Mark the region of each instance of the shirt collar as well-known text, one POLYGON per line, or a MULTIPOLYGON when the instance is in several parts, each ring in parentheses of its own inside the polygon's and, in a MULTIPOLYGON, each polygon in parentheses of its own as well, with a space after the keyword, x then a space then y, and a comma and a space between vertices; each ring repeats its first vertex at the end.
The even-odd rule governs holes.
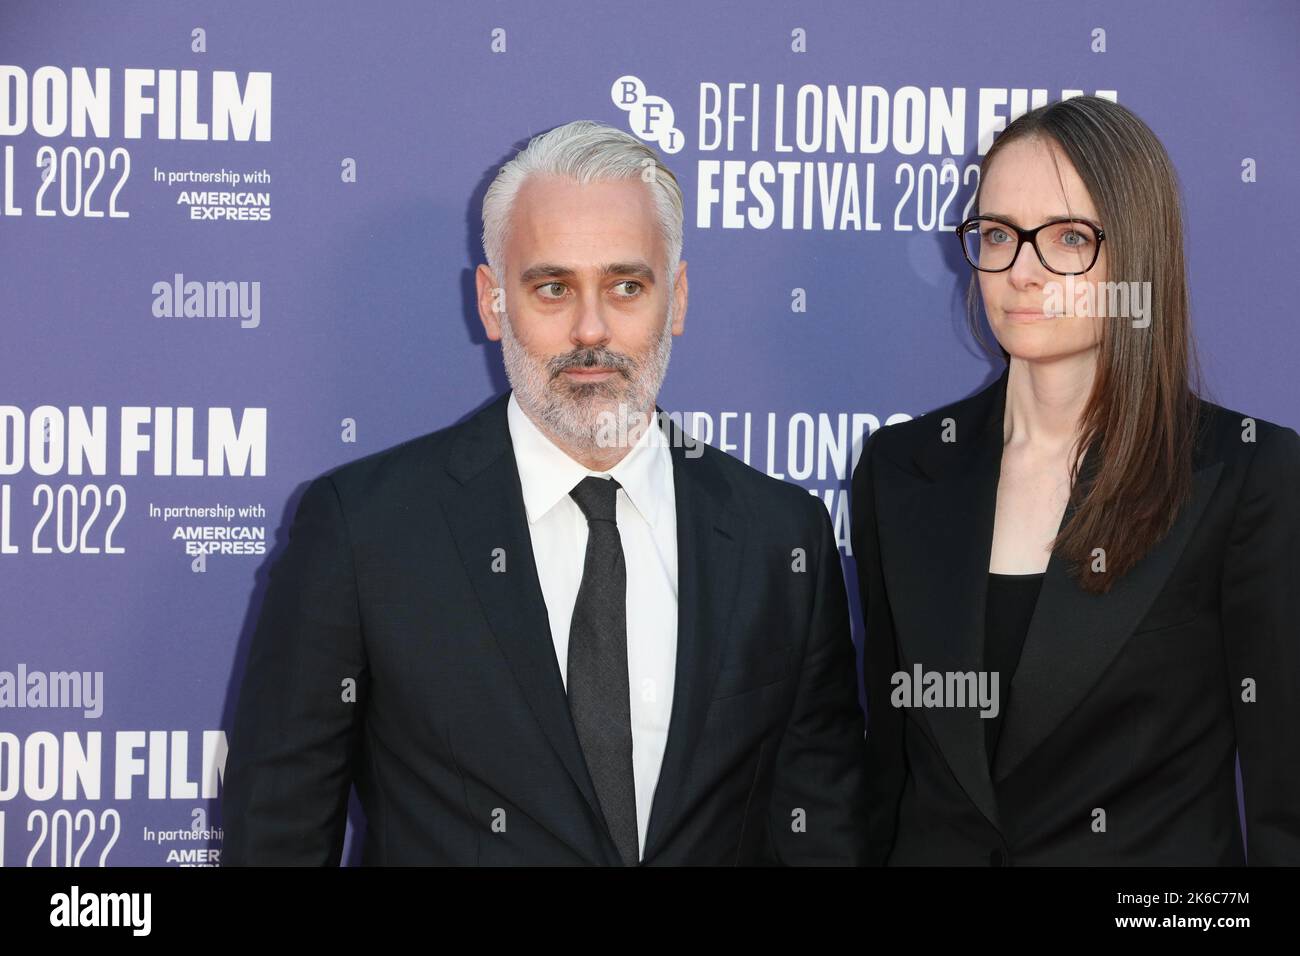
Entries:
POLYGON ((618 481, 633 506, 652 527, 656 525, 665 496, 671 493, 671 459, 665 442, 650 440, 654 427, 645 429, 636 443, 620 461, 606 472, 592 470, 572 458, 545 435, 521 408, 512 389, 507 408, 508 425, 529 524, 534 524, 546 514, 586 476, 612 477, 618 481))

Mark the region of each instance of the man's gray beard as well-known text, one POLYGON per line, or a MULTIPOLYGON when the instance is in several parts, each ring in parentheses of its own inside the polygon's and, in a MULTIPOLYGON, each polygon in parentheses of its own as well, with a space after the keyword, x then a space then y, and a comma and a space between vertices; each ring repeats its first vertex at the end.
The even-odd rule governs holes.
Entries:
POLYGON ((655 400, 666 373, 671 350, 673 310, 671 300, 660 339, 644 363, 629 356, 597 350, 575 350, 544 363, 534 359, 514 335, 506 312, 501 312, 502 350, 507 377, 522 409, 548 433, 575 449, 611 448, 611 439, 635 443, 646 426, 658 423, 644 421, 643 415, 652 414, 655 400), (555 369, 572 367, 607 367, 622 371, 604 382, 572 383, 555 369), (596 362, 590 366, 573 361, 574 352, 596 352, 596 362))

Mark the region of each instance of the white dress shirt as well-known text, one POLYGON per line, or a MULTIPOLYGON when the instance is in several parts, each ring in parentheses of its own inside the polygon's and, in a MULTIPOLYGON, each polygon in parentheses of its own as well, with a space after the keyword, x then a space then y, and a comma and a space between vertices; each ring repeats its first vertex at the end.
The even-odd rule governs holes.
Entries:
POLYGON ((584 567, 588 532, 587 518, 568 493, 588 474, 617 480, 621 486, 616 496, 616 518, 626 565, 627 656, 639 850, 643 857, 649 818, 670 724, 676 660, 678 579, 677 532, 672 459, 667 445, 657 439, 658 424, 646 429, 624 458, 606 472, 591 471, 553 443, 525 414, 512 391, 508 404, 508 425, 520 479, 536 567, 547 610, 556 657, 567 689, 567 662, 570 625, 584 567))

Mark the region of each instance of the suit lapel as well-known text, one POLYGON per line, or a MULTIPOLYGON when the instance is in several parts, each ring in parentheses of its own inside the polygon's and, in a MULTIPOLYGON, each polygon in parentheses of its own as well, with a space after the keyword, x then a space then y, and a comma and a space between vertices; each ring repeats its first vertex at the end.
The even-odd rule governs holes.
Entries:
MULTIPOLYGON (((978 672, 983 665, 985 599, 1001 453, 1001 423, 1006 375, 953 411, 951 423, 936 418, 913 460, 924 478, 898 485, 893 503, 882 508, 878 521, 897 560, 884 562, 884 573, 904 658, 900 664, 911 676, 915 665, 927 672, 978 672)), ((926 726, 963 789, 992 824, 997 825, 996 800, 989 772, 983 728, 976 709, 947 707, 913 710, 926 726)))
MULTIPOLYGON (((1003 421, 1009 369, 998 380, 952 410, 957 441, 941 441, 942 421, 937 419, 912 461, 927 481, 911 481, 898 490, 897 526, 886 513, 880 521, 894 528, 890 543, 902 560, 885 563, 885 577, 908 667, 917 662, 926 670, 977 672, 984 669, 985 602, 1003 444, 1003 421), (933 580, 937 570, 944 599, 934 600, 934 588, 917 588, 917 580, 933 580)), ((919 711, 959 783, 988 820, 999 828, 994 780, 1001 782, 1071 714, 1111 663, 1163 587, 1215 488, 1223 463, 1204 461, 1198 448, 1192 499, 1181 511, 1170 533, 1104 596, 1087 594, 1069 575, 1064 560, 1052 554, 1010 690, 998 688, 1006 707, 994 771, 990 774, 983 724, 976 708, 940 707, 919 711)), ((1086 476, 1096 463, 1091 450, 1080 466, 1086 476)), ((1061 519, 1062 528, 1076 508, 1072 500, 1061 519)))
MULTIPOLYGON (((444 510, 467 573, 497 641, 528 704, 551 745, 598 820, 604 820, 573 725, 549 626, 549 620, 535 565, 517 468, 511 447, 506 414, 509 391, 464 424, 449 455, 447 469, 457 483, 446 500, 444 510), (494 570, 494 556, 505 558, 505 572, 494 570)), ((594 862, 615 862, 612 858, 594 862)))
POLYGON ((729 485, 708 456, 690 457, 703 449, 661 413, 660 421, 668 424, 673 471, 678 547, 678 618, 675 678, 669 732, 648 826, 645 859, 649 861, 666 836, 687 779, 687 772, 701 733, 720 662, 737 587, 744 542, 744 525, 732 504, 729 485))
POLYGON ((1167 581, 1214 490, 1223 467, 1222 462, 1204 463, 1193 471, 1193 496, 1182 508, 1170 532, 1104 595, 1091 595, 1078 586, 1057 554, 1051 556, 1013 681, 993 773, 999 783, 1008 777, 1077 707, 1118 654, 1167 581))

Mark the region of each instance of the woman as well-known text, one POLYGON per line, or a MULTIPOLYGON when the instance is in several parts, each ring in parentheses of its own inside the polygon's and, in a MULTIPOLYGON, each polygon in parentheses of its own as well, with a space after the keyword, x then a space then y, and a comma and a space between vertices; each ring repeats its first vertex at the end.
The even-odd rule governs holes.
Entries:
POLYGON ((1300 863, 1300 440, 1295 431, 1202 401, 1191 388, 1188 306, 1177 185, 1167 155, 1151 131, 1126 108, 1096 97, 1079 97, 1031 111, 1008 126, 983 160, 975 216, 957 230, 1007 367, 996 382, 969 398, 869 436, 852 479, 853 541, 867 630, 864 657, 873 860, 891 864, 1208 865, 1300 863), (1239 824, 1234 765, 1239 753, 1244 788, 1245 846, 1239 824))

